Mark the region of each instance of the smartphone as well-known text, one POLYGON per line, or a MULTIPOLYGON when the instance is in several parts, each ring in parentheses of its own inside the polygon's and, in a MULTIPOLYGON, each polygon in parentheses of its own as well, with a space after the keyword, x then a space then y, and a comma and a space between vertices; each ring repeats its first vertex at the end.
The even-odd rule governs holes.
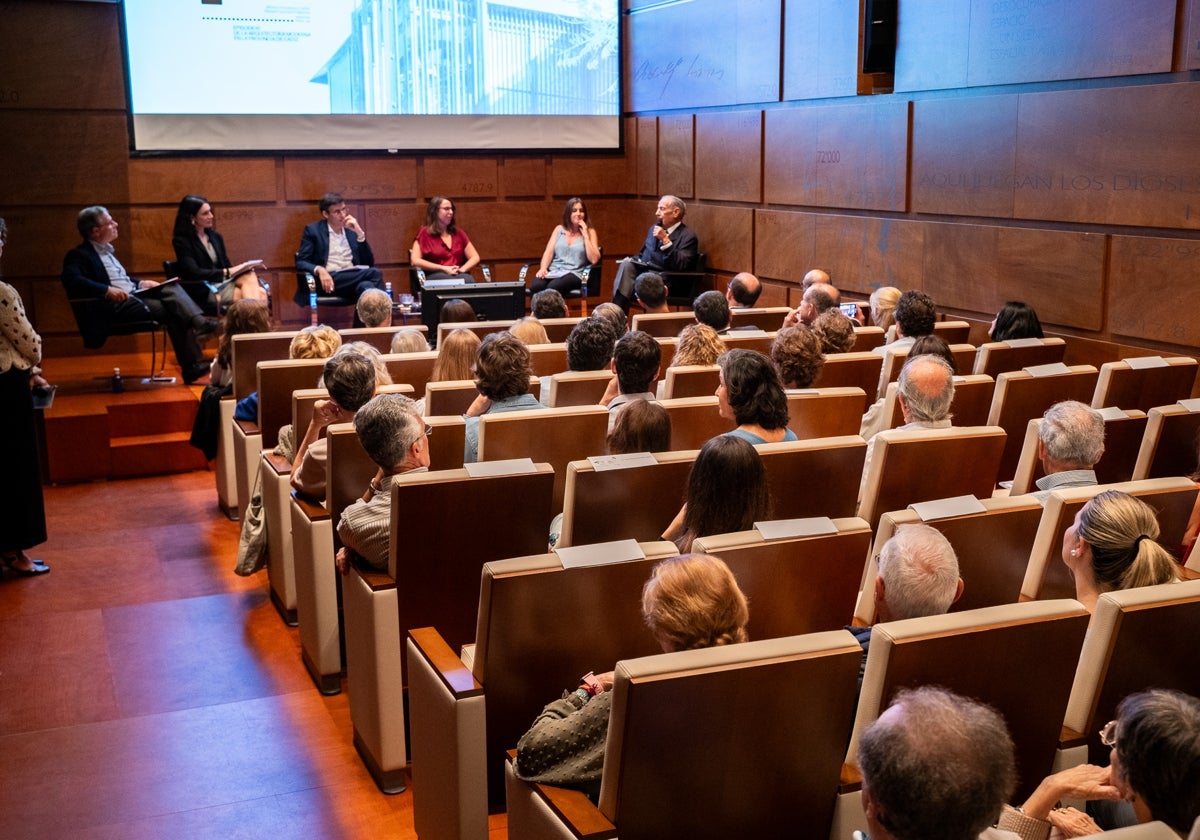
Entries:
POLYGON ((859 316, 857 304, 853 303, 841 303, 839 306, 840 312, 851 319, 855 319, 859 316))

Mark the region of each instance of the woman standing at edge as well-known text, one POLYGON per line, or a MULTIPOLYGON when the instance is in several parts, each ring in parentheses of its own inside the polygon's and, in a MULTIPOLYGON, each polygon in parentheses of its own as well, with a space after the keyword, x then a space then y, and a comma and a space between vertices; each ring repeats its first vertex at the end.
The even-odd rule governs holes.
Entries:
POLYGON ((549 239, 541 259, 540 266, 530 286, 532 293, 536 294, 546 288, 551 288, 563 294, 581 287, 582 279, 579 273, 585 268, 598 262, 601 256, 596 230, 589 226, 587 208, 580 197, 571 197, 565 204, 561 224, 556 226, 549 239))
MULTIPOLYGON (((0 282, 0 438, 8 448, 6 476, 0 483, 0 561, 9 574, 29 576, 47 573, 51 568, 41 561, 27 556, 25 550, 44 542, 47 538, 31 386, 46 384, 36 369, 41 359, 42 340, 27 319, 20 296, 10 284, 0 282)), ((7 225, 0 217, 0 255, 7 240, 7 225)))
POLYGON ((480 257, 466 233, 455 225, 455 204, 448 198, 436 195, 428 204, 425 224, 419 231, 411 249, 410 258, 413 267, 425 270, 429 279, 459 278, 464 282, 475 282, 469 272, 480 262, 480 257))

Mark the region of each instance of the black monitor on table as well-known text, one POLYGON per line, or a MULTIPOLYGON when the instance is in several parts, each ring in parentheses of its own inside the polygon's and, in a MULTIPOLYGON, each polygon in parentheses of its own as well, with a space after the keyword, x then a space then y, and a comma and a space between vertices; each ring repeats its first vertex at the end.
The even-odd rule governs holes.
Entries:
POLYGON ((431 340, 436 342, 441 308, 448 300, 461 299, 470 304, 478 320, 514 320, 523 316, 525 308, 525 284, 519 281, 463 284, 452 281, 427 281, 421 292, 422 323, 426 325, 431 340))

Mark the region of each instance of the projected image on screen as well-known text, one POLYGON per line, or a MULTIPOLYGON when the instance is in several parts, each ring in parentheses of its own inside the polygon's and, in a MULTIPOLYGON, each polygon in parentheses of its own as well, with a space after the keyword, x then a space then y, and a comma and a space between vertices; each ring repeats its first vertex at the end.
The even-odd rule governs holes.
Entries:
POLYGON ((615 148, 619 143, 618 0, 285 0, 124 0, 125 36, 134 142, 138 150, 501 148, 615 148))

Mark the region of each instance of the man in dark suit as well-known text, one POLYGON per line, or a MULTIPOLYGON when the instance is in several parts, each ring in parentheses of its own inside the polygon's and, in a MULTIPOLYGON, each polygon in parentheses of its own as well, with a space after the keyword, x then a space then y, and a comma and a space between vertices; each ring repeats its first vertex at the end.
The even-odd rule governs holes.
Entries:
POLYGON ((104 206, 92 206, 80 211, 76 224, 84 241, 65 255, 61 279, 71 299, 102 298, 107 304, 112 321, 120 323, 153 319, 165 325, 185 382, 189 384, 210 372, 208 364, 204 359, 196 337, 213 333, 219 326, 219 321, 205 317, 194 301, 176 284, 162 285, 154 281, 131 278, 116 257, 111 243, 118 237, 118 226, 104 206))
MULTIPOLYGON (((374 257, 365 232, 357 221, 347 210, 344 197, 337 193, 327 193, 320 199, 319 208, 324 219, 305 226, 296 259, 296 266, 299 271, 313 274, 321 293, 339 296, 348 303, 356 303, 362 292, 372 288, 381 290, 385 288, 381 272, 373 267, 374 257)), ((309 306, 309 289, 303 284, 298 284, 295 300, 299 306, 309 306)))
POLYGON ((656 224, 651 227, 642 250, 638 256, 618 261, 618 268, 614 286, 613 301, 627 313, 634 293, 634 285, 638 275, 647 271, 687 271, 693 268, 698 252, 698 241, 696 235, 682 222, 687 208, 682 200, 671 194, 661 198, 656 210, 656 224))

